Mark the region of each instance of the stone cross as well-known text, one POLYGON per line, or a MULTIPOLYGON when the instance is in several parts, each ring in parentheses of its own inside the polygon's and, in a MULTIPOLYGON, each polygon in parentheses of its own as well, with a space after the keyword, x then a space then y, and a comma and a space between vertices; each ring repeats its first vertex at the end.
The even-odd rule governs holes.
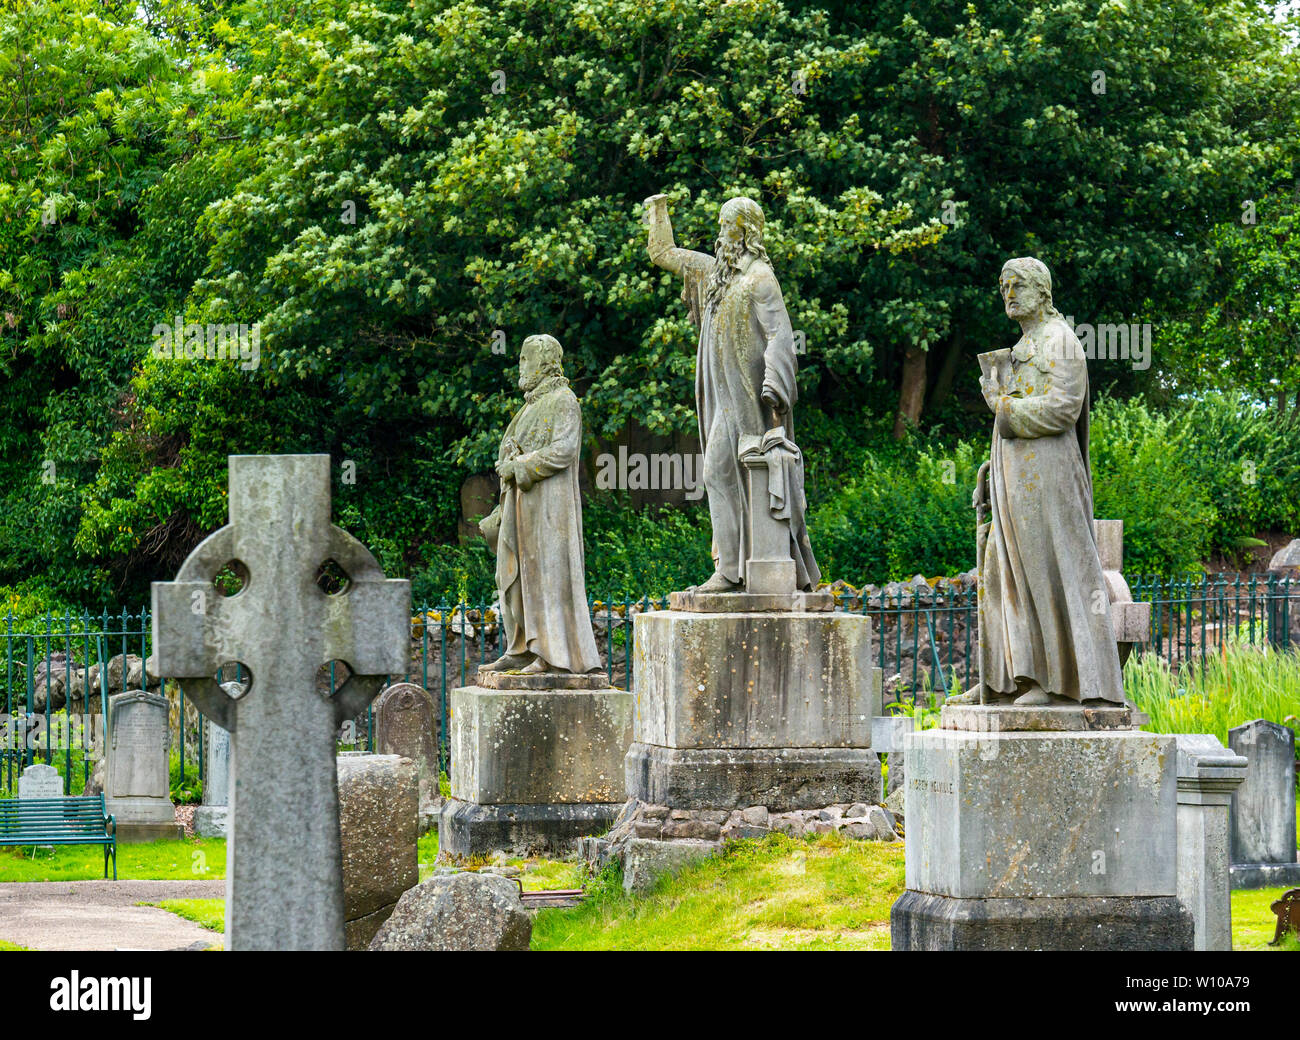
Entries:
POLYGON ((378 692, 387 675, 405 673, 409 657, 410 591, 407 580, 386 580, 372 555, 355 539, 330 522, 330 459, 328 455, 230 456, 229 461, 229 522, 194 549, 171 583, 153 583, 155 674, 178 679, 203 714, 231 733, 230 840, 227 875, 227 949, 344 949, 343 885, 336 769, 336 734, 342 722, 356 717, 378 692), (318 669, 334 660, 345 662, 352 674, 331 698, 317 691, 318 669), (213 581, 227 564, 241 562, 248 573, 243 587, 234 596, 221 596, 213 581), (326 594, 316 582, 321 567, 332 560, 349 579, 338 594, 326 594), (220 665, 243 664, 246 686, 220 687, 214 679, 220 665))

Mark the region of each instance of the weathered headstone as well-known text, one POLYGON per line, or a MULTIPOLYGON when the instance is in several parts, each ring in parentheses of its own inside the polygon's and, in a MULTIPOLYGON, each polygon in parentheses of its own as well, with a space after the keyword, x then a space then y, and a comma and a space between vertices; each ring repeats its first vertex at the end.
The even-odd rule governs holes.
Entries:
POLYGON ((38 799, 59 798, 64 796, 64 787, 62 778, 55 767, 42 763, 33 763, 25 768, 18 782, 18 799, 38 799))
POLYGON ((403 893, 418 884, 417 829, 418 805, 416 769, 412 761, 395 755, 345 751, 337 757, 343 876, 346 947, 350 950, 364 950, 391 913, 403 893))
POLYGON ((1176 735, 1178 756, 1177 862, 1179 899, 1192 913, 1195 923, 1194 949, 1231 951, 1230 848, 1229 808, 1232 794, 1244 778, 1248 760, 1223 747, 1215 736, 1206 734, 1176 735))
POLYGON ((428 820, 431 824, 438 793, 439 770, 438 739, 438 715, 432 698, 424 688, 412 683, 397 683, 383 690, 374 706, 375 732, 375 747, 378 754, 403 756, 413 762, 417 771, 421 820, 428 820))
POLYGON ((230 523, 201 542, 181 567, 174 582, 153 584, 154 642, 158 674, 178 679, 201 712, 231 733, 230 846, 227 875, 227 947, 231 949, 344 949, 344 919, 335 737, 341 724, 364 711, 388 675, 404 673, 409 663, 410 583, 385 579, 373 556, 355 539, 330 522, 330 460, 328 455, 230 456, 230 523), (317 670, 334 660, 345 662, 352 673, 330 700, 316 692, 317 670), (219 595, 213 580, 233 560, 247 567, 247 585, 235 596, 219 595), (250 683, 237 699, 216 684, 218 668, 239 662, 250 683), (327 595, 316 582, 322 567, 331 561, 348 577, 344 589, 327 595))
POLYGON ((203 723, 204 729, 204 772, 202 804, 195 809, 193 821, 195 833, 201 836, 224 837, 228 836, 228 810, 230 767, 230 733, 210 720, 205 719, 203 723))
POLYGON ((105 788, 106 811, 116 818, 118 842, 152 841, 161 838, 176 838, 182 831, 175 821, 175 808, 170 799, 168 705, 167 698, 141 690, 135 690, 109 697, 108 747, 105 788))
POLYGON ((1229 747, 1249 761, 1245 780, 1232 795, 1231 812, 1232 844, 1232 888, 1248 888, 1300 885, 1300 864, 1296 860, 1295 733, 1287 727, 1265 720, 1256 720, 1229 730, 1229 747))

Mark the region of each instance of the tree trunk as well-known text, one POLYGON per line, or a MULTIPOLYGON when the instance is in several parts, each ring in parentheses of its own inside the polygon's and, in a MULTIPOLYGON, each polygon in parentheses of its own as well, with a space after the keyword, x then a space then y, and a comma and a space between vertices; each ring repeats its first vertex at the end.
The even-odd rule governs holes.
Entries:
POLYGON ((894 430, 894 439, 902 439, 908 427, 916 427, 922 413, 927 380, 926 374, 927 350, 917 347, 908 347, 905 352, 902 373, 899 403, 894 430))
POLYGON ((926 410, 933 412, 942 406, 951 392, 957 370, 963 357, 964 336, 961 327, 954 327, 949 337, 946 348, 926 410))

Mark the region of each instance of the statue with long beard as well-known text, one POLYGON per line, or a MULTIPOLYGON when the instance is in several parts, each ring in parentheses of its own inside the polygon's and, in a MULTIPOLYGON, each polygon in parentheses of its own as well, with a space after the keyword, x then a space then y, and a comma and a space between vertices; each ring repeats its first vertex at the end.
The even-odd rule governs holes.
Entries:
POLYGON ((712 593, 742 591, 745 587, 750 504, 740 459, 741 437, 760 438, 764 451, 779 459, 781 502, 773 504, 772 514, 788 526, 797 589, 814 590, 821 576, 806 533, 802 459, 793 441, 793 407, 797 399, 794 337, 781 292, 762 241, 763 214, 756 202, 744 197, 731 198, 720 209, 716 256, 675 247, 664 194, 645 199, 649 257, 657 265, 684 277, 683 299, 699 335, 696 368, 696 399, 699 436, 703 458, 703 480, 709 503, 715 573, 696 591, 712 593))

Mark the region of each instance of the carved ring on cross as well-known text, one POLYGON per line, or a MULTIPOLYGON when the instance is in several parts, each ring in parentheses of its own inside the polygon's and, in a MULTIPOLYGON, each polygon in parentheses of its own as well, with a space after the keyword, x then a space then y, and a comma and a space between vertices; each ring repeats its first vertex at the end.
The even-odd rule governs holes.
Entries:
MULTIPOLYGON (((234 526, 228 523, 196 546, 177 572, 174 583, 200 583, 209 589, 215 603, 225 599, 233 601, 247 594, 256 594, 257 575, 250 572, 242 587, 231 596, 222 596, 214 580, 237 557, 234 546, 234 526)), ((182 685, 186 694, 206 717, 231 733, 236 729, 234 703, 246 697, 256 684, 256 674, 248 665, 242 664, 245 673, 243 684, 229 681, 218 682, 215 676, 174 676, 182 685)), ((355 587, 371 582, 386 582, 385 577, 377 561, 361 542, 337 526, 330 524, 328 550, 321 567, 332 561, 346 578, 346 588, 334 595, 345 596, 355 587)), ((361 675, 349 666, 352 673, 328 700, 333 702, 337 726, 360 715, 379 693, 387 678, 381 675, 361 675)), ((317 588, 322 597, 332 595, 317 588)))

